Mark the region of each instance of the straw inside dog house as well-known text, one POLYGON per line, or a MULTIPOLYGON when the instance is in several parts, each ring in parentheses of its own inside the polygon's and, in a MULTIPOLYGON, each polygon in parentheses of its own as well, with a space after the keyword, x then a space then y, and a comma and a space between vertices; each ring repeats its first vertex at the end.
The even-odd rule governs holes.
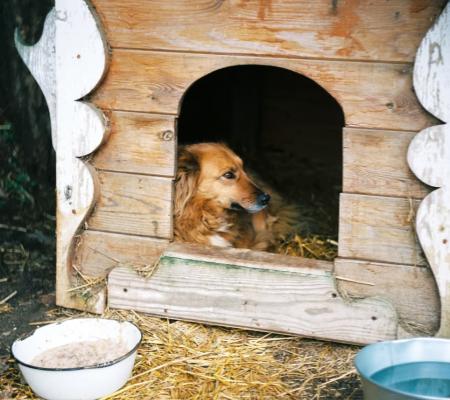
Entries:
MULTIPOLYGON (((437 285, 415 235, 414 216, 419 204, 431 191, 410 172, 406 157, 411 140, 422 130, 448 117, 439 113, 439 104, 422 100, 430 94, 423 83, 416 84, 417 95, 430 113, 422 107, 412 88, 413 62, 420 43, 445 5, 444 0, 378 1, 204 1, 90 0, 56 0, 55 10, 48 15, 42 40, 32 48, 17 42, 18 49, 44 91, 51 113, 57 164, 58 223, 57 300, 60 305, 100 312, 107 306, 134 309, 161 316, 301 335, 346 342, 362 343, 426 333, 448 335, 448 301, 443 290, 447 277, 437 273, 437 285), (206 248, 172 242, 172 206, 178 129, 177 120, 187 133, 189 117, 180 116, 190 91, 204 79, 243 66, 274 69, 312 81, 343 109, 343 152, 334 154, 342 172, 342 190, 339 203, 339 257, 329 262, 233 249, 206 248)), ((422 181, 444 187, 443 180, 429 180, 420 173, 418 146, 410 148, 410 164, 422 181)), ((420 53, 426 58, 428 40, 442 41, 448 6, 420 53)), ((448 268, 448 261, 430 261, 430 254, 443 254, 433 238, 424 248, 433 269, 448 268)), ((240 100, 248 113, 256 93, 246 92, 240 100)), ((424 68, 449 68, 446 62, 429 63, 424 68)), ((247 131, 253 131, 252 122, 244 119, 247 131)), ((444 233, 449 219, 442 217, 444 233)), ((255 142, 249 133, 249 146, 255 142)))

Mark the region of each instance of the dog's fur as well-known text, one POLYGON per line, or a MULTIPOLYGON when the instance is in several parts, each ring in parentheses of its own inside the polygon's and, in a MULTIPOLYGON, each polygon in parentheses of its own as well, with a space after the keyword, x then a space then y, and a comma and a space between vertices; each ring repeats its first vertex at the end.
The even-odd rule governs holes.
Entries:
POLYGON ((256 184, 244 170, 242 160, 225 145, 217 143, 201 143, 178 148, 178 167, 175 188, 175 204, 174 208, 175 228, 175 240, 226 247, 236 247, 263 250, 271 250, 278 238, 292 231, 298 222, 299 216, 297 208, 284 203, 279 195, 261 183, 256 184), (270 197, 270 204, 266 207, 270 197))

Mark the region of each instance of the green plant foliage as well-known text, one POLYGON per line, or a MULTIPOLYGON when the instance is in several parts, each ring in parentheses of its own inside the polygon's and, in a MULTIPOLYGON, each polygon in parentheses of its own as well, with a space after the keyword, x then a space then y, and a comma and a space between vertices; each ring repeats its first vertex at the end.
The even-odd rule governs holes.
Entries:
POLYGON ((33 180, 28 171, 25 169, 17 139, 14 133, 14 129, 10 123, 0 124, 0 210, 8 210, 20 208, 25 206, 30 207, 34 207, 35 203, 34 197, 32 193, 37 189, 38 184, 33 180))

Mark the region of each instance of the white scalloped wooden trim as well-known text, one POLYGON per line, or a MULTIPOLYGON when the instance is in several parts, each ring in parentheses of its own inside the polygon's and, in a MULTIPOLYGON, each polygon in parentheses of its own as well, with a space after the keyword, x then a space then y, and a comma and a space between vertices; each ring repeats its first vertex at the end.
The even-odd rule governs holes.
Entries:
POLYGON ((39 41, 34 46, 28 46, 22 43, 18 30, 15 31, 15 44, 20 56, 29 69, 35 79, 39 85, 45 97, 49 110, 51 121, 52 140, 53 146, 56 151, 56 90, 55 79, 56 75, 55 58, 55 31, 56 27, 55 22, 56 14, 53 8, 48 14, 45 21, 43 33, 39 41))
POLYGON ((441 300, 441 319, 440 328, 436 335, 442 337, 450 337, 450 124, 450 57, 450 2, 421 42, 416 58, 414 69, 414 88, 421 103, 430 113, 444 121, 443 125, 434 126, 426 129, 417 134, 410 144, 408 151, 408 163, 411 169, 420 180, 429 185, 439 188, 428 195, 422 202, 417 213, 416 228, 419 239, 436 280, 441 300))
POLYGON ((75 236, 95 203, 97 190, 95 170, 79 158, 91 153, 106 140, 108 132, 106 120, 103 114, 91 104, 80 100, 94 89, 102 79, 107 67, 107 48, 94 13, 85 0, 56 0, 55 7, 47 17, 42 37, 38 43, 33 46, 27 46, 21 43, 16 32, 16 47, 43 91, 48 104, 51 117, 53 145, 56 151, 57 219, 57 304, 69 307, 87 309, 101 313, 105 304, 105 296, 102 292, 85 302, 69 291, 73 276, 72 259, 75 236))

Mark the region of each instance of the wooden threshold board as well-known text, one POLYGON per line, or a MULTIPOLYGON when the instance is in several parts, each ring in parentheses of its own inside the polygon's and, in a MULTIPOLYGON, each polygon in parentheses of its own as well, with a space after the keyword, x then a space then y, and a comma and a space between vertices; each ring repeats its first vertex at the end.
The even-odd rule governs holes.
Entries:
POLYGON ((410 265, 393 264, 342 258, 335 258, 334 271, 340 293, 344 296, 355 298, 369 297, 373 296, 381 297, 391 302, 397 311, 400 325, 414 336, 427 336, 432 335, 439 329, 440 305, 438 292, 433 274, 430 268, 410 265))
POLYGON ((168 318, 185 320, 264 331, 298 335, 348 343, 364 344, 397 338, 397 315, 391 304, 383 299, 375 298, 346 302, 339 296, 331 269, 333 264, 318 260, 318 268, 314 268, 314 260, 280 256, 246 250, 226 249, 203 250, 192 245, 175 244, 169 247, 163 255, 155 272, 147 278, 128 268, 120 267, 113 269, 108 278, 108 307, 113 308, 130 309, 168 318), (329 268, 324 268, 324 264, 329 264, 329 268))

